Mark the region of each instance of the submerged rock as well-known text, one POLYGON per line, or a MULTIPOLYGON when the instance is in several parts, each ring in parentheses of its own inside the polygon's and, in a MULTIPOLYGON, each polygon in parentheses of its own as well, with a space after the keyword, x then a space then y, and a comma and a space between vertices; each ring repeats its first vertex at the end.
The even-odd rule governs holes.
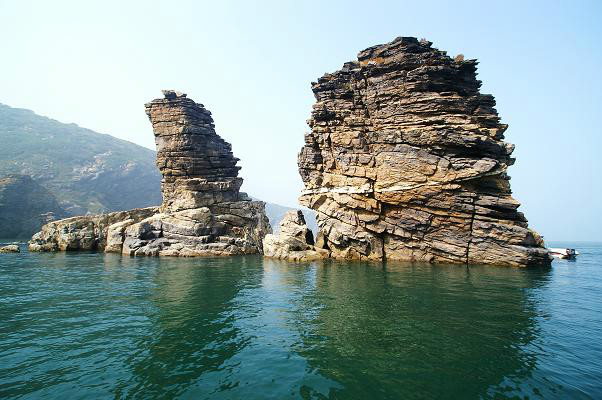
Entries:
POLYGON ((481 82, 476 79, 476 60, 453 59, 424 40, 403 37, 386 44, 372 47, 360 52, 357 61, 345 63, 340 71, 322 76, 312 87, 316 100, 309 123, 312 131, 305 136, 305 144, 298 157, 299 170, 305 186, 300 199, 302 204, 317 211, 318 224, 333 257, 351 259, 386 259, 454 263, 479 263, 521 266, 550 264, 550 258, 541 237, 528 227, 526 218, 517 210, 519 203, 512 198, 507 169, 515 161, 511 156, 514 146, 502 141, 507 125, 500 123, 493 96, 479 93, 481 82))
POLYGON ((59 221, 44 226, 41 232, 35 235, 30 243, 30 251, 54 251, 58 250, 95 249, 132 255, 173 256, 195 256, 248 254, 261 253, 263 236, 272 231, 264 211, 265 203, 251 200, 245 193, 238 192, 243 180, 238 175, 237 159, 232 155, 231 146, 216 134, 210 112, 181 93, 166 89, 163 99, 156 99, 146 105, 146 112, 153 126, 157 148, 157 164, 162 176, 161 189, 164 201, 160 207, 93 216, 77 217, 59 221))
POLYGON ((330 252, 326 249, 315 245, 312 231, 307 226, 303 213, 297 209, 286 213, 280 224, 279 234, 267 234, 263 241, 263 248, 264 256, 292 261, 306 261, 325 258, 329 256, 330 252))

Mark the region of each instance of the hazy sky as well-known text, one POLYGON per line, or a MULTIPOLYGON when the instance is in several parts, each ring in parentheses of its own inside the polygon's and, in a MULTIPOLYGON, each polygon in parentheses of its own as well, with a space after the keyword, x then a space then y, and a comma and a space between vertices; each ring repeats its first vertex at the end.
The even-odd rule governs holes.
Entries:
POLYGON ((78 125, 154 148, 152 131, 142 104, 161 96, 160 89, 180 89, 213 112, 217 133, 232 144, 245 180, 243 190, 262 199, 294 207, 302 186, 295 159, 302 145, 313 100, 310 82, 356 58, 358 51, 403 35, 430 39, 438 49, 479 59, 479 77, 483 82, 482 92, 494 94, 502 121, 510 125, 505 138, 516 145, 517 163, 509 169, 514 195, 533 227, 550 240, 602 240, 602 1, 433 2, 423 1, 269 1, 212 2, 190 1, 46 1, 0 0, 0 102, 78 125))

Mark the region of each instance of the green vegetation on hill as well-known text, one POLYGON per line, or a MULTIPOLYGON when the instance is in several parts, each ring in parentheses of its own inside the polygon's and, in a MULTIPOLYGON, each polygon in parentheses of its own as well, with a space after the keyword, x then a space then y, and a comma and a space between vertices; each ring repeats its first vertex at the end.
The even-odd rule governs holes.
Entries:
POLYGON ((51 220, 66 217, 65 211, 61 208, 56 199, 49 191, 35 182, 29 175, 10 175, 0 179, 0 238, 27 238, 39 230, 40 226, 51 220))
POLYGON ((0 176, 12 174, 28 175, 51 192, 58 200, 61 206, 71 215, 105 212, 157 205, 161 202, 160 187, 160 175, 155 164, 155 152, 138 145, 71 124, 65 124, 52 119, 40 116, 29 110, 12 108, 0 103, 0 176))

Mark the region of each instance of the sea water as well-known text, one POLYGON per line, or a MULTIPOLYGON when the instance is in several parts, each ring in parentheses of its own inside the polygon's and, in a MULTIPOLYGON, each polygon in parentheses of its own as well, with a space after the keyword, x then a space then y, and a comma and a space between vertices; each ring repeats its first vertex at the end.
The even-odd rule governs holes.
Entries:
POLYGON ((575 261, 555 260, 551 268, 520 269, 506 267, 324 261, 304 263, 288 263, 255 256, 224 258, 140 258, 98 253, 26 253, 0 255, 0 398, 123 399, 288 399, 460 399, 493 398, 602 399, 602 245, 591 243, 554 243, 558 246, 575 247, 581 253, 575 261))

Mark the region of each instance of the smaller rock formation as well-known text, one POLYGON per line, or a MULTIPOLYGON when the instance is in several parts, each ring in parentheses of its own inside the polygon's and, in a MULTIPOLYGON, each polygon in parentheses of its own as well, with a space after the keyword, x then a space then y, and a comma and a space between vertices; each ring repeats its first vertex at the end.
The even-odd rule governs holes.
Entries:
POLYGON ((157 213, 158 207, 137 209, 106 214, 74 217, 51 222, 43 226, 41 231, 35 234, 29 243, 29 251, 62 251, 85 250, 97 250, 111 252, 121 252, 121 244, 123 240, 123 230, 117 235, 118 225, 127 226, 141 221, 157 213))
POLYGON ((299 210, 294 210, 286 213, 280 224, 279 234, 266 234, 263 243, 263 248, 264 256, 268 257, 293 261, 307 261, 325 258, 329 257, 330 253, 328 249, 323 247, 325 242, 321 239, 322 247, 317 246, 314 240, 312 231, 307 226, 303 213, 299 210))
POLYGON ((262 253, 262 238, 271 231, 262 201, 253 201, 244 193, 238 192, 243 180, 238 175, 237 159, 232 154, 231 145, 216 134, 210 112, 181 93, 166 89, 163 98, 154 100, 145 105, 147 114, 153 126, 157 148, 157 165, 162 175, 161 189, 163 198, 162 207, 134 210, 94 216, 77 217, 51 223, 43 227, 42 231, 33 237, 29 247, 32 251, 81 250, 101 250, 132 255, 163 256, 218 256, 262 253))
POLYGON ((19 253, 20 251, 20 249, 18 245, 8 245, 6 246, 0 247, 0 253, 19 253))

